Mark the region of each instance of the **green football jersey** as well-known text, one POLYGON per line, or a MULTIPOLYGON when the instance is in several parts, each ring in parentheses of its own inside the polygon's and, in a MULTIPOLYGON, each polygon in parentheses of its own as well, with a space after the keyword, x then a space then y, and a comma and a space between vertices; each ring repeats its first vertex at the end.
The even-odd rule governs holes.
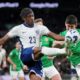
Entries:
MULTIPOLYGON (((16 71, 18 71, 22 69, 23 64, 20 58, 20 51, 16 49, 14 49, 10 52, 9 56, 12 61, 13 61, 16 66, 16 71)), ((10 70, 13 70, 13 67, 10 63, 10 70)))
MULTIPOLYGON (((69 48, 69 49, 72 53, 69 57, 68 55, 68 59, 72 64, 74 66, 78 65, 80 62, 80 41, 75 42, 77 43, 70 43, 69 48)), ((67 31, 64 31, 60 33, 60 35, 65 36, 67 31)), ((77 30, 80 34, 80 29, 78 29, 77 30)))
MULTIPOLYGON (((52 47, 53 41, 55 41, 51 38, 47 36, 42 36, 41 39, 41 46, 52 47)), ((48 58, 49 57, 45 55, 41 58, 43 67, 48 67, 53 65, 53 60, 49 60, 48 58)))

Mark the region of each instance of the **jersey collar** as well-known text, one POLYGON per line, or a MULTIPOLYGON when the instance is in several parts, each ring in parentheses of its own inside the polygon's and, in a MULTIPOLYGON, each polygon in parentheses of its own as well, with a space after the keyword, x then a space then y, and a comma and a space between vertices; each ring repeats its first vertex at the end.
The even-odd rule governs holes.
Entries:
POLYGON ((31 26, 26 23, 24 23, 22 24, 26 27, 33 28, 34 26, 35 25, 31 26))

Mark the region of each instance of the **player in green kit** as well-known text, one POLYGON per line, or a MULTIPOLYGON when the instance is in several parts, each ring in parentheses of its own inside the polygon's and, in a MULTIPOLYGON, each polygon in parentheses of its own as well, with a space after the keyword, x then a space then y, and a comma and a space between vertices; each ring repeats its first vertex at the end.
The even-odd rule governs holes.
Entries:
MULTIPOLYGON (((73 38, 74 42, 70 41, 72 40, 68 41, 68 48, 70 55, 69 53, 68 59, 75 68, 77 72, 77 74, 79 78, 78 80, 80 80, 80 39, 78 39, 77 34, 75 38, 74 36, 72 35, 76 33, 74 32, 78 32, 79 36, 80 34, 80 29, 76 29, 77 25, 77 18, 73 15, 69 15, 66 19, 65 26, 66 24, 67 31, 63 32, 63 36, 65 36, 68 34, 67 32, 72 29, 71 33, 74 29, 75 31, 70 35, 74 37, 73 38)), ((60 43, 58 42, 60 41, 56 42, 56 43, 60 43)), ((69 34, 68 36, 70 36, 69 34)), ((67 37, 65 37, 65 38, 66 38, 67 37)))
MULTIPOLYGON (((71 80, 76 80, 77 76, 76 78, 76 72, 74 67, 71 62, 71 67, 72 71, 71 74, 72 72, 71 80)), ((68 23, 67 25, 65 20, 65 22, 66 30, 65 30, 61 32, 60 33, 61 36, 65 36, 67 32, 68 28, 68 23)), ((78 28, 77 27, 76 25, 77 30, 76 28, 76 30, 80 33, 80 29, 78 28)), ((76 16, 75 18, 77 19, 76 16)), ((68 57, 69 57, 69 56, 68 55, 68 57)), ((67 60, 67 57, 66 58, 67 60)))
MULTIPOLYGON (((59 73, 56 68, 55 68, 53 64, 53 60, 49 59, 49 56, 44 55, 41 59, 42 61, 43 68, 43 72, 44 76, 42 77, 46 77, 45 76, 52 80, 61 80, 60 74, 59 73)), ((44 36, 41 37, 41 43, 42 45, 40 46, 52 47, 53 42, 54 40, 53 39, 49 37, 44 35, 44 36)))
POLYGON ((20 59, 20 51, 21 47, 20 42, 16 42, 15 46, 15 50, 14 48, 10 53, 8 57, 8 61, 10 64, 10 74, 12 78, 12 80, 17 80, 15 79, 19 78, 19 80, 24 80, 24 76, 23 69, 27 69, 28 68, 24 65, 23 64, 21 60, 20 59))
MULTIPOLYGON (((53 57, 44 55, 41 59, 42 60, 43 72, 43 80, 45 80, 45 77, 47 77, 51 80, 61 80, 61 78, 59 73, 55 67, 54 67, 53 63, 53 59, 49 59, 53 57)), ((44 35, 42 36, 41 37, 41 41, 40 39, 41 45, 41 46, 52 47, 54 40, 54 39, 49 37, 45 35, 44 35)), ((42 19, 36 19, 36 23, 39 25, 43 25, 43 23, 42 19)))

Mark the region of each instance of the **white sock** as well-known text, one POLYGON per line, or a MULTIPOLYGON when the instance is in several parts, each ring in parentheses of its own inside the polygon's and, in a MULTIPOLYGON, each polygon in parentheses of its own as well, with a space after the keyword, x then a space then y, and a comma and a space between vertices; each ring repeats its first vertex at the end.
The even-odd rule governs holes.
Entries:
POLYGON ((65 48, 61 49, 57 48, 54 48, 42 47, 41 53, 45 55, 51 55, 62 54, 66 54, 66 52, 65 48))

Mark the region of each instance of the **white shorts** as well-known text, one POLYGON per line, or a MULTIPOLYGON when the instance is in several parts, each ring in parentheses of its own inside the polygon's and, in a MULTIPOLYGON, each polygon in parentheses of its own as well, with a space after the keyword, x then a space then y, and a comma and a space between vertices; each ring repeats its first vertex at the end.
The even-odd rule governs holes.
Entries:
POLYGON ((80 64, 75 67, 78 77, 80 77, 80 64))
POLYGON ((57 74, 60 75, 56 68, 53 66, 49 66, 51 67, 43 68, 43 77, 48 77, 50 79, 57 74))
POLYGON ((25 80, 30 80, 29 75, 28 73, 26 76, 25 74, 25 80))
POLYGON ((24 77, 24 73, 22 69, 19 71, 10 71, 10 76, 11 74, 12 79, 16 79, 20 77, 24 77))

